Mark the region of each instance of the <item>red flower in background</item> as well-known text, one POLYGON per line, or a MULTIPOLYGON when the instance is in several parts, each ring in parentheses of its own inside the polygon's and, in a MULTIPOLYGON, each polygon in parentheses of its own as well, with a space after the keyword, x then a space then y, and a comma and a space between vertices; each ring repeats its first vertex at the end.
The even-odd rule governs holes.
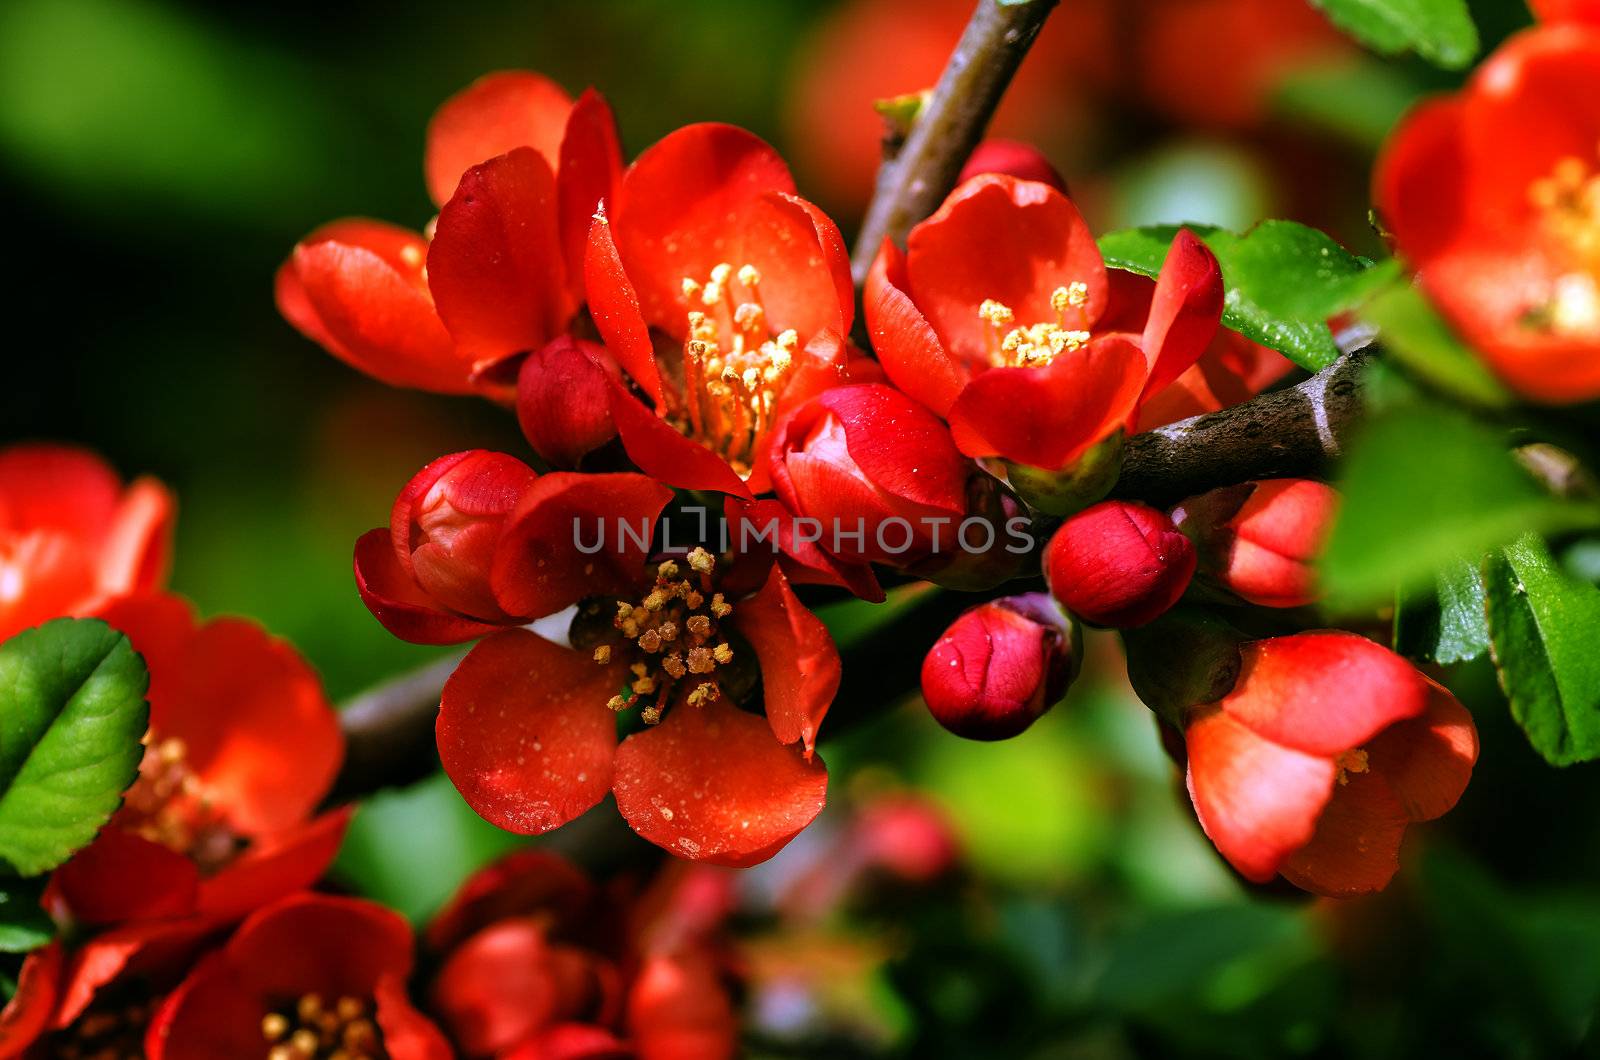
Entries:
POLYGON ((0 451, 0 640, 55 617, 96 615, 119 596, 159 587, 165 578, 170 559, 173 501, 166 489, 153 479, 141 478, 125 489, 117 475, 103 460, 88 451, 51 444, 22 444, 0 451))
POLYGON ((527 850, 509 855, 472 876, 429 926, 425 942, 442 960, 430 991, 431 1007, 464 1057, 518 1060, 552 1057, 718 1058, 734 1055, 737 1027, 728 987, 728 967, 716 933, 729 905, 731 877, 716 870, 669 866, 650 891, 638 895, 612 887, 603 893, 573 866, 551 854, 527 850))
POLYGON ((1349 632, 1314 632, 1245 643, 1241 648, 1242 667, 1235 688, 1219 701, 1192 708, 1185 723, 1189 790, 1202 827, 1226 859, 1249 880, 1265 883, 1278 873, 1305 890, 1338 898, 1382 890, 1398 868, 1399 847, 1408 824, 1440 817, 1456 803, 1468 781, 1479 747, 1472 718, 1452 695, 1393 652, 1349 632))
POLYGON ((766 441, 771 428, 791 408, 831 386, 849 380, 853 353, 847 339, 855 311, 846 246, 836 226, 816 207, 796 196, 788 168, 772 148, 744 130, 709 122, 677 130, 640 155, 619 183, 614 203, 592 228, 585 268, 590 309, 609 349, 655 411, 613 380, 611 410, 627 454, 645 472, 676 487, 713 490, 748 498, 767 489, 766 441))
POLYGON ((864 296, 870 330, 883 368, 896 385, 949 421, 957 445, 971 457, 995 456, 1054 471, 1069 467, 1098 442, 1137 422, 1140 406, 1194 365, 1216 334, 1224 297, 1219 266, 1210 251, 1188 231, 1179 231, 1141 320, 1129 321, 1128 307, 1113 301, 1115 291, 1092 236, 1072 202, 1047 185, 987 174, 959 186, 934 215, 911 230, 904 255, 887 239, 868 277, 864 296))
POLYGON ((405 985, 413 963, 411 930, 401 916, 368 901, 303 893, 279 900, 248 917, 222 949, 201 961, 158 1011, 144 1043, 149 1060, 216 1060, 220 1057, 268 1056, 272 1059, 338 1055, 395 1060, 447 1060, 453 1054, 437 1028, 409 1004, 405 985))
POLYGON ((1550 23, 1568 22, 1600 24, 1600 0, 1529 0, 1529 6, 1541 22, 1550 23))
POLYGON ((647 543, 672 491, 642 475, 545 475, 520 503, 494 554, 490 581, 496 601, 509 614, 537 618, 579 604, 571 649, 522 629, 503 630, 480 642, 445 686, 437 733, 444 768, 468 802, 485 818, 512 831, 537 834, 561 826, 614 792, 620 812, 640 835, 681 856, 728 864, 751 864, 775 853, 822 809, 827 770, 812 754, 816 732, 838 686, 839 658, 825 627, 799 603, 782 571, 760 552, 718 561, 702 548, 675 559, 647 562, 647 543), (647 727, 618 744, 614 712, 637 706, 647 727), (759 668, 766 719, 736 706, 753 689, 759 668))
POLYGON ((150 726, 140 773, 111 822, 92 843, 55 872, 47 899, 78 924, 102 924, 193 915, 224 922, 316 880, 335 856, 349 817, 348 810, 314 816, 342 760, 343 738, 317 677, 293 649, 246 620, 222 618, 198 626, 187 603, 169 595, 149 595, 122 600, 105 611, 104 618, 127 635, 150 669, 150 726))
POLYGON ((302 333, 354 367, 390 384, 450 393, 481 391, 510 397, 503 364, 561 335, 583 302, 582 263, 584 241, 597 204, 609 197, 622 162, 613 117, 605 100, 591 89, 575 102, 550 79, 530 72, 503 72, 485 76, 443 104, 429 126, 425 156, 428 189, 440 212, 428 236, 380 222, 356 219, 333 222, 303 239, 276 275, 279 311, 302 333))
POLYGON ((1530 399, 1570 403, 1600 396, 1600 28, 1574 24, 1539 27, 1511 38, 1479 68, 1463 91, 1425 103, 1403 121, 1384 148, 1375 176, 1375 198, 1400 252, 1414 264, 1423 288, 1465 340, 1480 351, 1495 372, 1530 399))

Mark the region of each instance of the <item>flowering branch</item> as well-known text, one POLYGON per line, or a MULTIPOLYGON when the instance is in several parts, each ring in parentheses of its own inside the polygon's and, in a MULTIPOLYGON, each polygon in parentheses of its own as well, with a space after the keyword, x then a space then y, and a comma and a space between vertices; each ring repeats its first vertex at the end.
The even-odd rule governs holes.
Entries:
POLYGON ((940 78, 898 150, 887 150, 852 256, 852 273, 859 288, 885 235, 902 244, 911 226, 930 215, 955 185, 963 165, 980 140, 1004 92, 1057 0, 980 0, 940 78))

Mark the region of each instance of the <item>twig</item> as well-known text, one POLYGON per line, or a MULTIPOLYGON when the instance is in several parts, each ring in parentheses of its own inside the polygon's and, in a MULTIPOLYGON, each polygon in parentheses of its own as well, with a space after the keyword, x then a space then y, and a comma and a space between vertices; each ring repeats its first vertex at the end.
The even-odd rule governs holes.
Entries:
POLYGON ((329 800, 342 801, 387 787, 407 784, 425 777, 437 763, 434 734, 434 724, 444 684, 468 650, 464 647, 367 690, 348 702, 339 714, 346 741, 345 761, 329 800))
POLYGON ((886 234, 902 244, 911 226, 930 215, 953 187, 971 151, 978 144, 1004 92, 1057 0, 980 0, 932 94, 919 112, 901 148, 881 164, 873 199, 869 204, 852 257, 852 272, 859 288, 886 234))

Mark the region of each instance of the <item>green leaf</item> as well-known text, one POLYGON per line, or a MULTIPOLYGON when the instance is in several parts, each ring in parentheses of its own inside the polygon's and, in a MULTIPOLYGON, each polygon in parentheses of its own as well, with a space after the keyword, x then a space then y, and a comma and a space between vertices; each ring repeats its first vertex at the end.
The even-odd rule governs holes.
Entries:
POLYGON ((1507 543, 1530 529, 1550 531, 1600 524, 1600 506, 1557 499, 1544 491, 1513 459, 1498 434, 1457 411, 1428 404, 1394 408, 1374 418, 1351 447, 1338 482, 1344 501, 1321 561, 1322 581, 1331 607, 1354 610, 1374 606, 1429 583, 1442 569, 1507 543))
POLYGON ((26 953, 47 943, 55 936, 55 926, 40 906, 41 887, 37 881, 7 880, 0 884, 0 953, 26 953))
POLYGON ((1415 593, 1403 595, 1396 613, 1394 647, 1399 653, 1418 660, 1446 665, 1473 660, 1489 649, 1484 585, 1479 565, 1463 558, 1447 563, 1436 573, 1433 584, 1415 593))
POLYGON ((1595 631, 1600 629, 1600 589, 1570 577, 1553 559, 1541 538, 1529 533, 1490 558, 1485 569, 1492 652, 1500 682, 1510 702, 1512 714, 1536 750, 1553 764, 1564 765, 1600 758, 1600 654, 1595 645, 1595 631))
POLYGON ((1376 294, 1362 311, 1362 316, 1378 328, 1384 348, 1404 367, 1455 398, 1487 407, 1505 407, 1514 400, 1471 350, 1458 340, 1417 289, 1409 284, 1394 284, 1376 294))
POLYGON ((0 856, 24 875, 35 875, 55 867, 89 842, 119 805, 122 793, 135 777, 144 750, 140 742, 148 724, 147 669, 124 635, 96 619, 59 619, 15 636, 0 647, 0 806, 0 856))
POLYGON ((1107 265, 1156 278, 1172 241, 1180 227, 1187 227, 1206 242, 1218 258, 1227 291, 1222 324, 1282 353, 1301 366, 1314 372, 1332 363, 1340 353, 1325 319, 1356 304, 1396 275, 1398 266, 1388 263, 1375 268, 1339 247, 1330 237, 1312 228, 1288 221, 1265 221, 1243 236, 1204 225, 1154 226, 1111 232, 1100 238, 1099 245, 1107 265))
POLYGON ((1469 65, 1479 50, 1479 37, 1465 0, 1311 0, 1333 23, 1379 53, 1390 55, 1413 51, 1435 65, 1450 69, 1461 69, 1469 65))
POLYGON ((1424 90, 1418 80, 1394 65, 1364 56, 1358 61, 1342 61, 1287 72, 1275 90, 1272 101, 1274 111, 1283 117, 1325 129, 1375 153, 1399 119, 1424 90))

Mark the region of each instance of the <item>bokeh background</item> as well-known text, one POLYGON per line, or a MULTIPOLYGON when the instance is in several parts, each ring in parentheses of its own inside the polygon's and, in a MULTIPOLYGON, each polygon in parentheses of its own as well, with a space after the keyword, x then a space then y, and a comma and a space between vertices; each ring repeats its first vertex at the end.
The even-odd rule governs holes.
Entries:
MULTIPOLYGON (((431 215, 421 178, 422 129, 436 104, 483 72, 518 66, 544 71, 575 92, 594 83, 613 101, 629 154, 692 119, 735 121, 774 141, 849 233, 869 186, 877 123, 868 100, 927 86, 966 15, 965 0, 661 0, 217 5, 173 0, 7 0, 0 8, 0 200, 8 207, 3 437, 63 439, 100 449, 125 473, 161 476, 181 498, 175 584, 207 613, 247 613, 297 643, 340 699, 431 654, 390 638, 357 602, 348 566, 354 537, 385 520, 395 489, 432 456, 477 445, 524 451, 510 416, 477 401, 394 392, 353 373, 295 334, 273 310, 271 274, 296 239, 324 220, 357 213, 421 227, 431 215)), ((1109 1057, 1148 1055, 1552 1055, 1586 1051, 1600 989, 1600 795, 1591 769, 1550 770, 1525 746, 1483 666, 1450 677, 1477 717, 1485 747, 1472 785, 1455 813, 1409 838, 1409 866, 1385 896, 1342 904, 1241 886, 1198 833, 1150 718, 1120 684, 1113 642, 1090 637, 1091 670, 1068 701, 1019 739, 993 746, 962 742, 936 728, 912 697, 822 745, 836 782, 824 821, 747 883, 753 896, 772 892, 856 808, 893 793, 921 793, 946 817, 963 851, 960 882, 851 909, 764 944, 767 986, 753 997, 761 1050, 772 1055, 902 1054, 1109 1057)), ((1291 217, 1327 228, 1355 251, 1375 249, 1364 189, 1372 155, 1395 117, 1417 96, 1460 79, 1408 60, 1377 59, 1345 43, 1299 0, 1065 0, 1001 120, 1051 153, 1096 230, 1161 221, 1207 221, 1241 229, 1264 217, 1291 217)), ((471 868, 517 841, 483 824, 439 777, 371 801, 338 863, 341 883, 423 917, 471 868)), ((912 687, 928 635, 883 633, 880 665, 912 687)), ((1520 0, 1474 4, 1487 44, 1529 20, 1520 0)), ((838 607, 828 613, 847 642, 873 619, 838 607)))

